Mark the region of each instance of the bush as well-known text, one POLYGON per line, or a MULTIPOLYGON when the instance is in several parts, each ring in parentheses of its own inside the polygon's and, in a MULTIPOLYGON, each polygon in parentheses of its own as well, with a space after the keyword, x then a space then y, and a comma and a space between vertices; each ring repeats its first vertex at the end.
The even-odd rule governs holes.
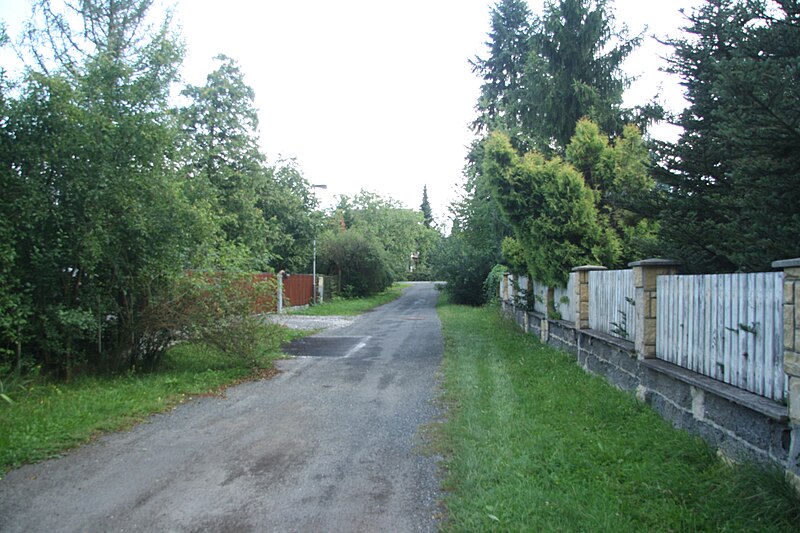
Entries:
POLYGON ((336 278, 336 286, 340 288, 340 293, 348 297, 363 297, 382 292, 391 285, 393 281, 386 254, 382 246, 375 238, 356 229, 350 229, 345 231, 327 234, 320 246, 320 257, 323 269, 336 278))
POLYGON ((215 348, 227 355, 243 359, 255 366, 261 354, 278 348, 281 337, 254 312, 266 301, 270 301, 277 290, 277 281, 273 278, 267 278, 245 273, 214 273, 186 276, 180 284, 180 295, 177 310, 181 315, 176 318, 183 322, 182 333, 189 340, 202 343, 215 348))
POLYGON ((492 251, 479 250, 469 244, 461 234, 456 233, 443 240, 442 246, 433 254, 432 261, 435 278, 448 282, 446 289, 450 296, 453 303, 478 306, 485 303, 485 294, 482 286, 496 261, 492 251))

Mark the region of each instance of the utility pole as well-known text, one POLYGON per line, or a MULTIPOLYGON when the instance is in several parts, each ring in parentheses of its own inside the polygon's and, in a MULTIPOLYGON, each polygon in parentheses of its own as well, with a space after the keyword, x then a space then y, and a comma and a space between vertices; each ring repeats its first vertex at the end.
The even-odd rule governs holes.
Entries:
MULTIPOLYGON (((313 299, 313 303, 315 306, 318 302, 318 289, 316 269, 316 227, 314 231, 313 244, 312 274, 313 283, 312 289, 313 299)), ((327 189, 327 185, 323 184, 315 184, 310 187, 317 189, 327 189)))

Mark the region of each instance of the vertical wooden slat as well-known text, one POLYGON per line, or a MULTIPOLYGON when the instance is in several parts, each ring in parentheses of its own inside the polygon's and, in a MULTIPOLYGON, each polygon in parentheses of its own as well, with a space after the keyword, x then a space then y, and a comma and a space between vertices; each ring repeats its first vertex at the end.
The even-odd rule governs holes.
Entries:
POLYGON ((750 305, 751 319, 755 325, 755 332, 748 336, 748 348, 751 355, 751 369, 752 379, 751 391, 764 396, 764 359, 766 355, 764 348, 764 316, 765 312, 764 303, 764 299, 766 290, 765 273, 758 273, 753 276, 752 290, 751 288, 752 299, 750 305))
POLYGON ((785 398, 787 392, 786 388, 785 375, 783 368, 783 318, 782 309, 784 276, 782 271, 775 276, 773 281, 776 298, 771 304, 771 313, 774 325, 771 331, 766 333, 771 334, 772 352, 772 363, 770 372, 772 380, 773 388, 772 397, 775 399, 785 398))
POLYGON ((701 374, 705 372, 704 367, 707 356, 704 351, 703 341, 704 337, 704 327, 703 329, 705 311, 704 290, 705 276, 697 276, 695 280, 694 289, 694 298, 695 304, 693 325, 694 335, 694 340, 692 349, 694 353, 694 367, 695 371, 701 374))
POLYGON ((704 304, 704 310, 702 319, 704 327, 704 333, 702 347, 704 363, 702 373, 707 376, 714 376, 714 369, 715 355, 711 350, 711 339, 713 330, 711 326, 713 324, 712 315, 713 307, 711 297, 711 288, 714 281, 714 276, 704 277, 703 292, 702 296, 704 304))
POLYGON ((731 321, 733 323, 734 309, 731 303, 734 297, 734 291, 733 276, 730 274, 724 274, 725 282, 725 292, 722 293, 722 308, 725 314, 725 320, 723 324, 724 331, 725 355, 725 383, 732 383, 736 374, 736 370, 733 359, 733 333, 730 329, 731 321))
POLYGON ((739 374, 735 385, 742 388, 747 388, 747 382, 748 360, 745 355, 747 352, 747 340, 748 334, 741 329, 741 325, 746 324, 748 307, 747 305, 748 287, 748 281, 746 276, 736 276, 739 286, 739 297, 738 301, 739 311, 739 316, 737 322, 734 327, 737 331, 738 350, 739 374))
POLYGON ((696 297, 697 281, 698 277, 693 276, 691 277, 686 277, 687 289, 686 308, 687 318, 686 322, 688 327, 687 344, 687 368, 697 372, 698 370, 696 362, 695 344, 697 332, 695 320, 698 303, 696 297))

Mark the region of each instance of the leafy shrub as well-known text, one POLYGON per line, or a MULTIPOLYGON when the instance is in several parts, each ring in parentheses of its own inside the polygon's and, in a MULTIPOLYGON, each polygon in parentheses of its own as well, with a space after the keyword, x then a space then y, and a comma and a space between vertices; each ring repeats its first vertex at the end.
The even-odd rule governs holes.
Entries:
POLYGON ((472 246, 460 233, 455 233, 443 241, 441 245, 434 253, 432 259, 434 273, 436 278, 447 282, 446 289, 450 296, 453 303, 472 305, 482 305, 485 301, 485 294, 483 290, 483 285, 493 266, 496 262, 493 251, 479 249, 472 246))
POLYGON ((186 276, 180 283, 180 303, 178 307, 183 323, 182 333, 190 340, 200 342, 213 347, 230 356, 244 359, 255 366, 261 353, 278 348, 280 336, 268 325, 254 311, 273 298, 277 288, 277 281, 273 278, 268 278, 245 273, 215 273, 186 276))
POLYGON ((391 285, 393 281, 386 253, 376 238, 357 229, 351 229, 341 232, 330 233, 325 236, 320 246, 320 257, 323 269, 336 278, 336 286, 340 288, 340 293, 350 297, 362 297, 380 293, 391 285))

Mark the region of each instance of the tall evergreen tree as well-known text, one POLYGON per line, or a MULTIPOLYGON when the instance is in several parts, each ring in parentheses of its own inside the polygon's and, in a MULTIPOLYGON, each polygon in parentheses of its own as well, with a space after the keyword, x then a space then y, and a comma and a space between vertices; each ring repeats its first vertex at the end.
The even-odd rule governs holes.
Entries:
POLYGON ((426 228, 432 228, 434 223, 433 219, 432 210, 429 201, 427 191, 427 187, 426 184, 423 188, 423 195, 421 204, 420 209, 423 215, 424 224, 426 228))
POLYGON ((257 205, 259 198, 258 189, 267 177, 265 159, 258 146, 258 116, 254 105, 255 93, 245 82, 242 71, 233 59, 220 54, 216 59, 220 66, 209 74, 205 86, 188 86, 181 93, 191 100, 189 105, 180 111, 181 122, 187 141, 183 156, 187 163, 191 185, 195 192, 210 199, 221 223, 226 241, 244 247, 246 255, 252 259, 251 268, 266 269, 271 257, 265 221, 257 205))
POLYGON ((478 57, 471 61, 473 72, 482 79, 481 93, 476 108, 478 115, 472 126, 476 132, 483 133, 500 128, 513 134, 520 128, 525 103, 523 97, 523 79, 531 50, 531 13, 525 0, 500 0, 491 10, 491 31, 488 35, 489 41, 485 43, 489 49, 489 56, 485 59, 478 57))
POLYGON ((678 122, 685 130, 676 144, 661 146, 657 177, 665 186, 660 205, 664 252, 682 260, 690 271, 768 270, 772 260, 800 256, 800 150, 800 79, 797 66, 800 61, 800 5, 796 0, 782 1, 709 0, 689 16, 688 37, 669 41, 675 50, 671 63, 671 70, 682 76, 690 106, 680 115, 678 122))
POLYGON ((621 68, 624 61, 641 42, 641 36, 630 38, 625 28, 614 28, 614 18, 607 0, 558 0, 546 3, 544 13, 535 21, 531 47, 533 52, 529 58, 524 83, 526 91, 524 98, 528 105, 523 121, 523 129, 530 137, 530 147, 546 152, 552 150, 562 154, 573 134, 578 120, 586 115, 612 136, 621 133, 623 126, 633 118, 632 110, 622 109, 622 96, 630 81, 621 68))

